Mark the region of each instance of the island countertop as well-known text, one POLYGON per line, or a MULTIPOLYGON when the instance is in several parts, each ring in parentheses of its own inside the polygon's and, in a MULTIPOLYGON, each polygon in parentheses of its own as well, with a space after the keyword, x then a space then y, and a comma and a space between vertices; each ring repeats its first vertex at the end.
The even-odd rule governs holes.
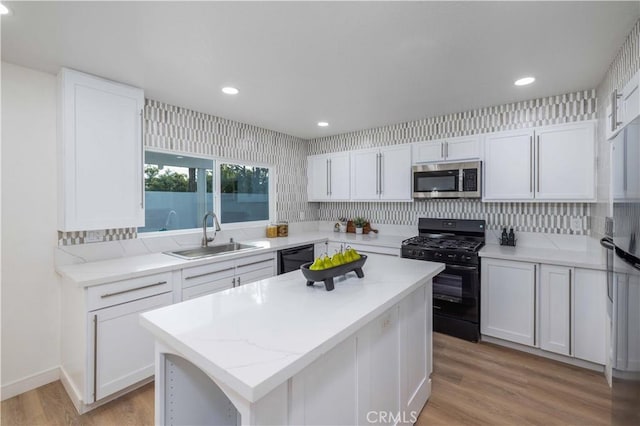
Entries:
POLYGON ((157 340, 176 350, 214 379, 232 389, 244 398, 253 402, 258 400, 409 294, 444 269, 444 264, 371 254, 363 268, 365 276, 360 280, 353 272, 335 280, 335 291, 328 292, 320 282, 309 288, 300 270, 158 309, 141 315, 141 324, 153 333, 157 340))

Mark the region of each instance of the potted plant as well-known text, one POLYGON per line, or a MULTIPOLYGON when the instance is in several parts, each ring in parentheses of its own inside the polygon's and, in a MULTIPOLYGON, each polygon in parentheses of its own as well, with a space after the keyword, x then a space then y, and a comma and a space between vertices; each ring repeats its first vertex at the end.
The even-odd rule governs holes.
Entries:
POLYGON ((353 221, 353 223, 355 227, 356 234, 362 234, 363 232, 363 228, 366 224, 367 222, 363 217, 357 216, 353 221))

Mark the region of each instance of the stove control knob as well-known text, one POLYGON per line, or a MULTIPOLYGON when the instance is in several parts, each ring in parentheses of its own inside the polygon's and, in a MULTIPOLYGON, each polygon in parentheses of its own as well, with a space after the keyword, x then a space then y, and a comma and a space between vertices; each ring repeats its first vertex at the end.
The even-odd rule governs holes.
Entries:
POLYGON ((419 254, 420 257, 424 257, 424 251, 420 251, 419 254))
POLYGON ((442 253, 435 253, 435 257, 437 258, 441 258, 443 256, 442 253))
POLYGON ((448 254, 447 257, 449 259, 456 259, 457 257, 457 255, 455 254, 448 254))

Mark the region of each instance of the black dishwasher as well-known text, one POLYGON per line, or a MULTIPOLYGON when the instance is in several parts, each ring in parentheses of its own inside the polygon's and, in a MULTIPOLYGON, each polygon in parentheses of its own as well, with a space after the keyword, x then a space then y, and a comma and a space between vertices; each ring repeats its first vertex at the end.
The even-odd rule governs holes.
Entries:
POLYGON ((278 275, 299 269, 302 264, 314 261, 314 245, 310 244, 281 250, 278 251, 277 264, 278 262, 278 275))

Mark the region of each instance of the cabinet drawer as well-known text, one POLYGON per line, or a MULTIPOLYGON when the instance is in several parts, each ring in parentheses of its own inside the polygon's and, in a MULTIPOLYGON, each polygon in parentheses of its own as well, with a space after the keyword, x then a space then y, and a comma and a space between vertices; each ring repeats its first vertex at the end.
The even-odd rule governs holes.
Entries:
POLYGON ((228 289, 233 288, 233 280, 232 275, 224 278, 198 285, 191 286, 183 289, 182 292, 182 301, 191 299, 209 294, 214 293, 228 289))
POLYGON ((127 302, 163 293, 172 291, 172 276, 171 272, 166 272, 132 279, 119 281, 99 286, 89 287, 87 293, 87 302, 88 310, 90 311, 127 302))
MULTIPOLYGON (((194 267, 183 269, 182 274, 182 289, 199 285, 214 281, 220 280, 229 277, 233 277, 234 273, 234 263, 233 259, 228 261, 220 262, 194 267)), ((230 278, 228 282, 232 282, 230 278)))
POLYGON ((258 269, 243 273, 238 275, 236 279, 236 285, 242 285, 268 278, 273 277, 274 275, 272 266, 266 268, 258 269))
POLYGON ((274 268, 275 258, 274 253, 269 253, 265 254, 257 255, 241 258, 236 260, 237 274, 242 274, 246 272, 260 269, 268 267, 274 268))
POLYGON ((400 248, 396 248, 379 246, 366 245, 354 244, 350 244, 350 246, 360 253, 364 254, 368 254, 372 253, 377 254, 382 254, 394 256, 400 256, 400 248))

